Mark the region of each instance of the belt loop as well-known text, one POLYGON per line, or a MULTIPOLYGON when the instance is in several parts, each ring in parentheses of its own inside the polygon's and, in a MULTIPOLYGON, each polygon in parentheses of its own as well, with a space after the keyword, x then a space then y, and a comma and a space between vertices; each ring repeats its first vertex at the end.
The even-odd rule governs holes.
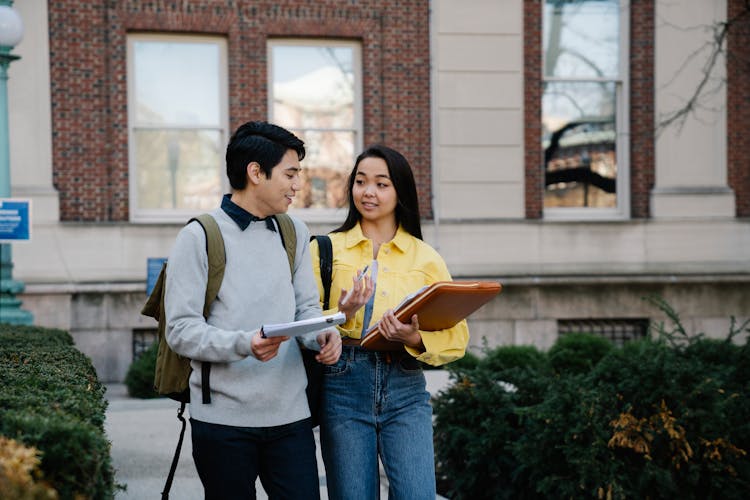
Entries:
POLYGON ((390 352, 386 352, 386 362, 387 364, 391 364, 392 360, 391 354, 390 352))

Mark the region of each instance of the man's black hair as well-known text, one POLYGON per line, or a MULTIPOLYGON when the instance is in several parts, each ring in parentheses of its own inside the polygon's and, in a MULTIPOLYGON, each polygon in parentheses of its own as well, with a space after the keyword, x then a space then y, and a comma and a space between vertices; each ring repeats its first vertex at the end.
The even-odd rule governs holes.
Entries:
POLYGON ((281 160, 288 150, 294 150, 299 160, 303 159, 305 155, 304 142, 292 133, 282 127, 263 121, 251 121, 242 125, 235 131, 230 140, 226 152, 226 162, 227 174, 231 187, 236 190, 243 190, 247 184, 246 166, 252 162, 257 162, 262 170, 269 179, 272 175, 272 170, 281 160))

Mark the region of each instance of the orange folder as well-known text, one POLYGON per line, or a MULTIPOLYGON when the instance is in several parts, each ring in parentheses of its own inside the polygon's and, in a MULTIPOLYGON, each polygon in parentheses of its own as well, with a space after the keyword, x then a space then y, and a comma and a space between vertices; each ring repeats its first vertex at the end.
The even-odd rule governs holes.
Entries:
MULTIPOLYGON (((467 317, 489 301, 501 291, 502 285, 496 282, 476 281, 439 281, 405 298, 394 310, 397 320, 407 324, 413 314, 417 314, 420 331, 434 331, 450 328, 467 317)), ((403 350, 403 344, 385 339, 378 331, 378 324, 374 323, 368 330, 360 342, 361 346, 374 350, 403 350)))

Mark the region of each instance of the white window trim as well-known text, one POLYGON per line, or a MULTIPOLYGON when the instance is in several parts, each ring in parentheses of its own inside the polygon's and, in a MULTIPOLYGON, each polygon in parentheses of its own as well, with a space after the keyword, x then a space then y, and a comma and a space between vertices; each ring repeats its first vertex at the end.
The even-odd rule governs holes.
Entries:
MULTIPOLYGON (((214 129, 220 131, 220 145, 226 145, 229 139, 228 112, 228 77, 227 44, 225 37, 203 35, 127 33, 127 61, 128 147, 129 195, 129 218, 131 222, 144 223, 183 223, 201 212, 200 210, 174 209, 138 209, 138 189, 135 162, 135 140, 134 136, 135 114, 135 104, 131 99, 135 94, 135 87, 134 69, 133 43, 143 41, 171 41, 188 43, 193 42, 215 42, 219 48, 219 96, 220 128, 214 129)), ((222 161, 219 170, 223 194, 229 191, 229 184, 225 174, 225 166, 222 161)), ((170 125, 169 128, 191 130, 191 127, 170 125)), ((139 124, 139 128, 149 128, 150 124, 139 124)), ((165 125, 158 125, 153 127, 163 129, 165 125)), ((216 207, 220 204, 221 200, 217 198, 216 207)))
MULTIPOLYGON (((624 220, 630 218, 630 114, 629 55, 630 41, 630 2, 626 0, 621 0, 619 8, 620 14, 620 27, 619 40, 620 44, 619 59, 619 78, 590 78, 586 79, 574 78, 546 77, 542 74, 542 82, 615 82, 616 118, 616 155, 617 167, 616 192, 617 206, 611 208, 563 207, 543 208, 543 219, 552 221, 559 220, 565 221, 578 220, 624 220)), ((542 73, 545 68, 544 53, 542 49, 542 73)), ((544 194, 545 187, 542 181, 542 188, 544 194)))
MULTIPOLYGON (((363 136, 364 132, 363 119, 362 51, 361 43, 356 41, 329 39, 283 38, 274 38, 267 41, 268 80, 267 105, 269 122, 275 123, 273 113, 273 77, 274 71, 273 48, 277 46, 334 46, 351 48, 353 55, 354 89, 354 155, 351 166, 353 167, 355 158, 363 149, 363 136)), ((311 223, 339 223, 346 216, 348 209, 346 205, 340 209, 328 208, 291 208, 289 213, 311 223)), ((304 167, 304 159, 301 167, 304 167)))

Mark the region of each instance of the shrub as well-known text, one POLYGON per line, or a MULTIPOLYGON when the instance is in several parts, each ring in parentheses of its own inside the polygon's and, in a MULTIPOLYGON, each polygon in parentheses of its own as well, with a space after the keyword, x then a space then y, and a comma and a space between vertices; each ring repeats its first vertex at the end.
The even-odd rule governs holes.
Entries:
POLYGON ((527 368, 533 370, 545 369, 547 366, 547 357, 534 346, 524 345, 511 345, 485 350, 485 357, 479 362, 484 368, 492 372, 501 373, 514 368, 527 368))
POLYGON ((40 459, 38 450, 33 447, 27 447, 17 441, 0 436, 0 498, 11 499, 26 499, 30 500, 43 499, 58 499, 57 492, 43 481, 43 474, 39 469, 40 459))
POLYGON ((454 384, 436 396, 435 405, 436 472, 439 492, 453 499, 472 498, 688 498, 744 498, 750 489, 750 399, 750 343, 740 346, 731 342, 738 330, 747 331, 748 322, 733 328, 726 340, 710 340, 701 335, 688 336, 672 310, 673 329, 657 326, 654 338, 631 342, 620 348, 611 347, 597 360, 604 349, 586 339, 570 344, 560 341, 549 353, 549 365, 540 353, 517 351, 491 352, 472 369, 457 369, 453 374, 454 384), (576 363, 576 351, 587 357, 586 363, 576 363), (513 383, 513 391, 499 381, 513 383))
POLYGON ((450 498, 457 499, 465 498, 480 499, 521 498, 520 493, 524 490, 513 481, 514 472, 519 465, 512 453, 512 447, 522 428, 517 409, 536 401, 546 385, 546 380, 550 373, 545 356, 532 346, 505 346, 485 351, 485 356, 473 364, 460 365, 453 363, 447 366, 455 383, 439 394, 434 403, 435 425, 436 472, 439 491, 450 498))
POLYGON ((561 377, 553 381, 543 401, 527 413, 523 437, 513 451, 537 492, 548 498, 611 496, 615 498, 740 498, 750 484, 746 461, 747 443, 747 420, 750 415, 750 404, 740 401, 739 393, 725 391, 727 377, 716 379, 717 367, 703 364, 686 356, 684 352, 660 342, 648 340, 629 344, 605 357, 590 374, 561 377))
POLYGON ((549 362, 556 373, 587 373, 613 348, 613 344, 607 339, 601 336, 587 333, 569 333, 559 337, 555 344, 548 351, 549 362))
POLYGON ((125 384, 131 397, 142 398, 155 398, 161 396, 154 390, 154 376, 159 343, 155 342, 146 350, 130 365, 125 378, 125 384))
POLYGON ((113 498, 115 488, 114 472, 111 466, 110 445, 104 432, 106 401, 103 396, 104 390, 89 359, 77 350, 67 332, 32 327, 0 325, 0 434, 39 451, 41 455, 40 468, 45 478, 57 491, 61 498, 113 498))

